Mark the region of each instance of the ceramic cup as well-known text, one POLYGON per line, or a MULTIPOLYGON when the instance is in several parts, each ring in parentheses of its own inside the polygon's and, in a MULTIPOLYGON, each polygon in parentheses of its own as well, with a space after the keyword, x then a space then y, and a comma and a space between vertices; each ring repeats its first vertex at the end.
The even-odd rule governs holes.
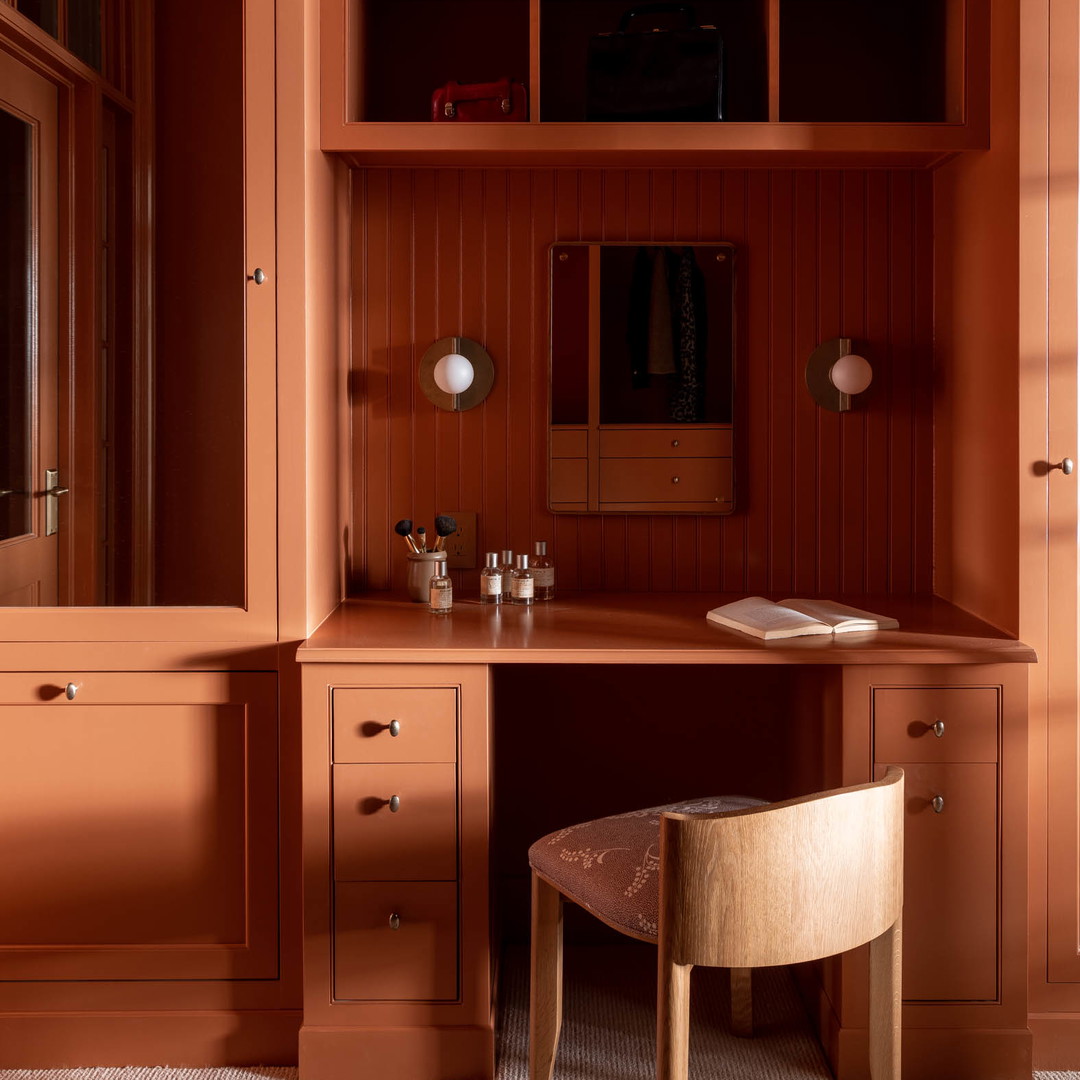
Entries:
POLYGON ((407 590, 411 600, 420 603, 427 603, 429 599, 429 582, 436 572, 438 563, 447 558, 447 553, 444 551, 407 554, 408 568, 407 590))

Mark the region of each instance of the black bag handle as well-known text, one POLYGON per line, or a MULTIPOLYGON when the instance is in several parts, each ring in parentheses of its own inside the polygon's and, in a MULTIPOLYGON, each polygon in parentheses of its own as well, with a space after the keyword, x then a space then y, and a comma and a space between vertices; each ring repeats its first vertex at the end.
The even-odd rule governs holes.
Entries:
POLYGON ((621 16, 617 31, 619 33, 627 33, 630 22, 637 17, 650 14, 681 14, 685 16, 687 28, 697 28, 697 22, 694 8, 689 5, 666 2, 657 2, 639 6, 627 11, 621 16))

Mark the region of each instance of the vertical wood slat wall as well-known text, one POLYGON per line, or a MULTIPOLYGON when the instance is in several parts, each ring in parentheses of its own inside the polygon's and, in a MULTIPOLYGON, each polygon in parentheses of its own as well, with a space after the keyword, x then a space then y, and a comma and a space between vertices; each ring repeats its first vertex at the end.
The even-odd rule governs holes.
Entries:
MULTIPOLYGON (((930 592, 932 572, 933 310, 932 193, 930 173, 913 170, 376 169, 356 170, 353 181, 353 299, 351 592, 404 588, 405 550, 392 525, 405 516, 433 531, 433 516, 448 509, 479 513, 479 550, 530 550, 533 540, 549 540, 561 589, 747 591, 809 594, 843 592, 930 592), (552 515, 547 509, 548 246, 555 241, 557 240, 730 241, 737 245, 736 512, 728 517, 652 515, 552 515), (438 410, 423 397, 415 377, 420 357, 433 340, 458 333, 484 343, 496 366, 495 387, 484 405, 458 416, 438 410), (808 398, 802 369, 816 343, 840 335, 852 337, 874 365, 875 381, 861 408, 842 415, 822 411, 808 398)), ((455 583, 471 596, 477 572, 462 571, 455 583)))

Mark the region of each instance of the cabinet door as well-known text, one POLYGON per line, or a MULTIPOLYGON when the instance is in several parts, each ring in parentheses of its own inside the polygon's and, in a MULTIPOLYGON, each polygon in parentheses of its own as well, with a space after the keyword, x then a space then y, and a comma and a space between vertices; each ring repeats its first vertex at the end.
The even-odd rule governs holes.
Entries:
POLYGON ((0 676, 0 857, 5 883, 0 893, 0 978, 13 980, 186 979, 273 978, 277 976, 277 781, 278 735, 275 674, 96 672, 0 676))

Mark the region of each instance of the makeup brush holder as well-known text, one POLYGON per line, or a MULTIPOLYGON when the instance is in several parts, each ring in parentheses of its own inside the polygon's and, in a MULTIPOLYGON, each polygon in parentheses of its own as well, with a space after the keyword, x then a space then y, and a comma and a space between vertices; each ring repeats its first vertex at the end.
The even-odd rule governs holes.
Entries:
POLYGON ((437 573, 438 564, 446 560, 448 554, 444 551, 407 554, 408 567, 407 588, 410 599, 415 602, 426 604, 429 600, 429 586, 431 578, 437 573))

